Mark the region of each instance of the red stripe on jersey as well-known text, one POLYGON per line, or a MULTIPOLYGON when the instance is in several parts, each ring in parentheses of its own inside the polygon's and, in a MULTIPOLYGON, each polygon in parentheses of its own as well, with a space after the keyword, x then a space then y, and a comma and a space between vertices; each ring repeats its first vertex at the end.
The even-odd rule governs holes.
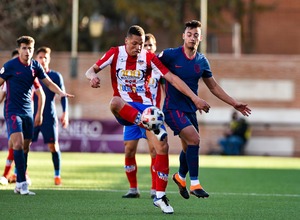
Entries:
POLYGON ((165 74, 169 71, 160 61, 154 53, 149 53, 145 50, 142 50, 140 54, 136 57, 130 57, 126 51, 124 44, 123 46, 113 47, 101 58, 96 62, 100 69, 104 69, 107 65, 111 65, 111 81, 114 93, 114 96, 119 96, 127 102, 137 102, 150 105, 153 104, 152 99, 147 80, 151 77, 151 74, 156 74, 156 77, 159 77, 165 74))

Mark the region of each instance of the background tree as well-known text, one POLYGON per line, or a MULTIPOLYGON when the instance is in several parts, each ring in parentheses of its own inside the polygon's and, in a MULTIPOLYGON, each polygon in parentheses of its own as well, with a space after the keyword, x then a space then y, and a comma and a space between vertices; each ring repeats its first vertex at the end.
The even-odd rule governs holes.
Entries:
MULTIPOLYGON (((200 0, 109 0, 79 0, 79 16, 78 51, 91 51, 93 47, 93 42, 89 33, 89 20, 92 14, 96 12, 104 16, 105 20, 104 32, 99 41, 101 50, 106 50, 112 45, 116 45, 123 44, 126 31, 129 26, 133 24, 138 24, 142 26, 146 32, 152 32, 158 39, 158 52, 166 47, 173 47, 182 44, 181 34, 183 31, 184 22, 187 20, 200 18, 200 0)), ((71 51, 72 0, 0 0, 0 26, 2 31, 0 33, 0 50, 11 50, 16 46, 15 39, 22 35, 32 35, 36 40, 36 46, 46 45, 52 48, 56 51, 71 51)), ((233 20, 239 22, 242 26, 242 40, 244 51, 250 53, 255 46, 255 40, 253 36, 254 17, 255 13, 270 9, 274 6, 272 5, 265 6, 257 4, 255 0, 209 0, 208 5, 208 43, 211 42, 211 36, 231 35, 231 28, 233 20)))

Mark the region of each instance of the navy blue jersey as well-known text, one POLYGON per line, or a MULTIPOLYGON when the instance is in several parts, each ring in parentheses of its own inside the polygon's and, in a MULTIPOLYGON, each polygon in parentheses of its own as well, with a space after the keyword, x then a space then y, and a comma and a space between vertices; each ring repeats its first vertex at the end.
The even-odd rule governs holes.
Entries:
MULTIPOLYGON (((174 74, 181 78, 188 86, 194 93, 198 95, 198 83, 201 77, 206 78, 212 77, 212 74, 209 63, 206 57, 202 54, 197 52, 195 57, 192 59, 187 58, 183 51, 183 47, 166 49, 159 54, 159 58, 166 67, 174 74)), ((166 97, 164 103, 163 111, 170 109, 176 110, 180 110, 184 112, 194 112, 198 110, 190 98, 183 94, 179 91, 167 81, 165 86, 166 92, 166 97)))
MULTIPOLYGON (((43 124, 46 123, 53 123, 53 120, 56 119, 57 115, 55 105, 55 99, 54 99, 56 94, 53 92, 46 86, 40 81, 46 97, 45 102, 45 104, 43 114, 43 124)), ((61 74, 55 71, 51 70, 47 73, 47 74, 50 79, 63 91, 65 91, 65 88, 63 78, 61 74)), ((66 97, 62 97, 61 100, 63 112, 67 111, 67 106, 68 102, 66 97)), ((35 94, 34 97, 34 115, 35 117, 37 111, 38 105, 38 98, 35 94)))
POLYGON ((31 61, 30 65, 26 65, 21 62, 18 57, 5 63, 2 68, 0 73, 0 77, 6 81, 7 90, 6 91, 6 98, 4 106, 4 115, 16 114, 17 115, 29 115, 32 117, 33 113, 32 112, 32 91, 34 79, 37 77, 40 79, 44 79, 46 76, 44 71, 41 65, 37 61, 33 60, 31 61))

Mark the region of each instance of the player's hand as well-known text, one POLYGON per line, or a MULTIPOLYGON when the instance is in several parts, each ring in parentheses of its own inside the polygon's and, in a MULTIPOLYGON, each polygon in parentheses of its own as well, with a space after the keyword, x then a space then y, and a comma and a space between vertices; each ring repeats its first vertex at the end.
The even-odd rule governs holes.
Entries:
POLYGON ((197 96, 193 101, 200 113, 201 115, 203 110, 206 113, 208 113, 210 108, 210 105, 204 100, 197 96))
POLYGON ((62 97, 72 98, 76 97, 74 95, 70 94, 63 92, 65 93, 61 93, 60 95, 60 99, 62 97))
POLYGON ((69 124, 69 119, 66 112, 63 112, 63 113, 60 119, 61 124, 63 128, 67 128, 69 124))
POLYGON ((94 77, 90 80, 90 84, 92 88, 100 88, 100 80, 98 76, 95 77, 94 77))
POLYGON ((247 104, 239 103, 237 103, 234 107, 237 111, 241 112, 244 116, 249 116, 251 114, 251 110, 248 106, 247 104))
POLYGON ((40 114, 36 114, 34 122, 34 126, 37 127, 35 126, 40 126, 42 124, 43 118, 42 114, 38 115, 40 114))

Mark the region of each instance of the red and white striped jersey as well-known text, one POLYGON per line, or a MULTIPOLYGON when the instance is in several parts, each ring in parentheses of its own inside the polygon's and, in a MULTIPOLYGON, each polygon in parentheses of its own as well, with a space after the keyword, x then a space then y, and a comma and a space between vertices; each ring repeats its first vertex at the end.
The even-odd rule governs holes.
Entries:
POLYGON ((128 54, 125 49, 125 45, 117 47, 113 47, 105 53, 103 57, 99 59, 96 63, 101 70, 110 64, 111 68, 111 80, 113 91, 113 96, 119 96, 127 102, 137 102, 142 103, 146 105, 153 105, 153 98, 156 97, 151 94, 150 88, 149 84, 155 83, 159 82, 155 79, 159 79, 169 71, 161 62, 154 53, 151 53, 143 49, 137 57, 133 57, 128 54))

